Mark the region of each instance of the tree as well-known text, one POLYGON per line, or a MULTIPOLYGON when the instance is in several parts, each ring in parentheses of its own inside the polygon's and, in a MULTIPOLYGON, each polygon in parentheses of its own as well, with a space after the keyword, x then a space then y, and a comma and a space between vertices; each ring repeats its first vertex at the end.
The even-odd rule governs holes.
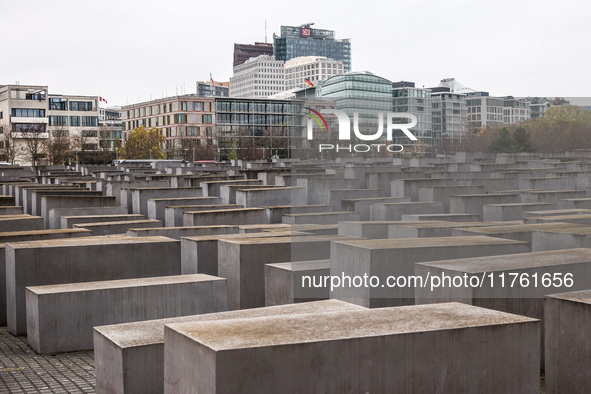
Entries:
POLYGON ((513 139, 510 132, 507 128, 503 127, 499 132, 499 137, 493 141, 491 146, 488 149, 489 152, 498 153, 509 153, 513 152, 513 139))
POLYGON ((20 155, 16 145, 16 142, 12 135, 9 124, 2 124, 0 127, 0 151, 2 152, 3 160, 11 164, 15 164, 20 155))
POLYGON ((161 147, 165 140, 165 138, 156 127, 152 128, 148 130, 144 125, 131 131, 128 136, 123 146, 119 151, 120 158, 133 159, 165 159, 166 157, 161 147))
POLYGON ((68 131, 66 128, 53 129, 51 137, 46 142, 46 149, 49 160, 51 164, 62 164, 72 158, 72 152, 70 146, 70 141, 68 131))
POLYGON ((46 156, 46 150, 47 140, 45 124, 32 124, 25 129, 18 131, 24 140, 25 158, 34 166, 38 165, 40 159, 46 156))
POLYGON ((533 142, 530 137, 530 134, 523 127, 518 127, 513 133, 514 152, 533 152, 536 150, 533 142))

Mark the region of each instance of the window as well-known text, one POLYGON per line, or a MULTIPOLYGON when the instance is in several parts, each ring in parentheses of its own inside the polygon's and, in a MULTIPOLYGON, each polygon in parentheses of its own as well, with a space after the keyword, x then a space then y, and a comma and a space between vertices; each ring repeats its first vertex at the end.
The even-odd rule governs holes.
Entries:
POLYGON ((69 131, 67 130, 54 130, 53 132, 52 130, 52 135, 54 138, 65 137, 69 137, 69 131))
POLYGON ((51 115, 53 116, 49 116, 49 125, 52 126, 67 126, 67 116, 57 116, 51 115))
POLYGON ((44 92, 41 92, 37 93, 27 93, 26 95, 26 99, 29 100, 45 100, 45 94, 44 92))
POLYGON ((175 119, 175 123, 187 123, 187 115, 185 114, 176 114, 175 116, 174 114, 175 119))
POLYGON ((70 119, 70 126, 80 126, 80 117, 78 116, 71 116, 70 119))
POLYGON ((212 123, 212 115, 204 115, 203 118, 203 123, 210 124, 212 123))
POLYGON ((97 137, 97 131, 95 130, 83 130, 82 133, 82 137, 97 137))
POLYGON ((73 111, 92 111, 92 102, 83 102, 71 101, 70 104, 70 110, 73 111))
POLYGON ((13 124, 13 131, 16 132, 29 132, 42 133, 46 132, 46 126, 45 124, 33 123, 15 123, 17 124, 13 124))
POLYGON ((82 118, 81 126, 84 127, 94 127, 98 126, 98 117, 94 116, 84 116, 80 117, 82 118))
POLYGON ((13 108, 12 111, 12 116, 15 117, 45 117, 45 109, 29 109, 25 108, 23 109, 17 108, 13 108))
POLYGON ((63 110, 63 111, 67 110, 67 102, 65 99, 63 102, 61 98, 50 98, 49 101, 49 109, 52 110, 63 110))

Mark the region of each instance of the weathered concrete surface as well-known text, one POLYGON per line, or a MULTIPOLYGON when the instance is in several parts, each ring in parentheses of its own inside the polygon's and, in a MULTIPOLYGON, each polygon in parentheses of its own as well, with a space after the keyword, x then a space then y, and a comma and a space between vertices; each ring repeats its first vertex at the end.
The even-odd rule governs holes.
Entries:
POLYGON ((330 242, 335 241, 352 239, 345 236, 298 236, 296 237, 275 237, 219 239, 218 244, 218 275, 228 280, 228 306, 229 310, 245 309, 265 306, 265 264, 289 261, 306 261, 330 258, 330 242))
POLYGON ((480 218, 483 218, 484 204, 500 204, 519 203, 520 202, 519 194, 515 193, 490 193, 488 194, 456 195, 449 197, 450 213, 461 213, 478 214, 480 218))
POLYGON ((227 307, 227 288, 226 279, 200 274, 91 282, 27 287, 26 293, 27 315, 27 336, 29 344, 36 352, 42 354, 93 349, 93 330, 94 326, 226 311, 227 307))
POLYGON ((128 229, 139 228, 157 228, 162 227, 162 221, 146 219, 144 220, 128 220, 120 221, 102 222, 82 223, 74 224, 74 228, 82 228, 90 230, 93 236, 100 236, 118 234, 125 234, 128 229))
POLYGON ((147 201, 148 217, 150 219, 165 221, 165 207, 169 206, 184 205, 208 205, 221 204, 221 197, 179 197, 177 198, 162 198, 150 199, 147 201))
POLYGON ((316 314, 361 309, 355 305, 335 300, 321 301, 252 309, 164 319, 95 327, 94 332, 94 347, 97 393, 121 394, 132 393, 158 394, 164 391, 164 328, 165 324, 200 321, 240 319, 292 314, 316 314))
POLYGON ((203 387, 215 393, 309 393, 313 392, 334 393, 354 392, 421 393, 537 393, 539 389, 539 321, 533 319, 456 303, 338 312, 316 315, 279 316, 250 319, 169 324, 165 326, 164 340, 165 344, 165 393, 189 392, 193 387, 203 387))
POLYGON ((500 221, 521 220, 526 211, 535 210, 541 210, 545 209, 550 210, 556 208, 556 204, 550 203, 515 203, 511 204, 485 204, 483 207, 483 221, 500 221))
POLYGON ((555 223, 535 224, 518 224, 503 226, 479 227, 471 227, 457 228, 452 230, 452 236, 463 236, 482 235, 501 238, 521 241, 529 243, 531 249, 532 238, 532 234, 537 231, 553 229, 569 229, 583 227, 583 225, 569 223, 553 222, 555 223))
POLYGON ((532 233, 532 251, 544 251, 565 249, 584 248, 591 246, 591 227, 584 226, 586 227, 559 228, 536 231, 532 233))
MULTIPOLYGON (((591 249, 571 249, 558 251, 493 256, 421 263, 415 264, 415 273, 424 278, 428 276, 440 278, 444 275, 450 277, 467 275, 468 279, 474 277, 482 280, 479 286, 459 287, 448 285, 431 288, 419 287, 415 288, 416 304, 426 304, 455 301, 538 319, 544 322, 544 296, 549 292, 571 291, 591 289, 591 249), (573 285, 569 287, 564 285, 565 274, 572 275, 573 285), (519 278, 513 283, 516 274, 519 278), (560 277, 560 284, 555 278, 560 277)), ((544 331, 542 326, 541 345, 541 366, 544 370, 544 331)))
POLYGON ((134 214, 116 214, 112 215, 92 215, 70 216, 61 216, 61 229, 69 229, 73 228, 74 224, 85 223, 91 223, 110 222, 121 221, 138 220, 145 219, 144 215, 134 214))
MULTIPOLYGON (((415 224, 420 222, 408 221, 343 221, 338 223, 338 234, 347 236, 371 239, 387 239, 388 237, 389 226, 399 224, 399 225, 410 224, 415 224)), ((436 221, 423 221, 419 223, 424 223, 428 224, 433 223, 443 223, 436 221)))
POLYGON ((387 238, 412 238, 435 237, 451 237, 454 229, 463 228, 472 228, 496 226, 516 225, 522 222, 437 222, 431 223, 424 221, 419 222, 393 223, 388 226, 388 234, 387 238))
POLYGON ((443 213, 442 204, 438 202, 408 202, 406 203, 384 203, 372 204, 370 207, 370 220, 373 221, 402 220, 402 215, 411 214, 439 214, 443 213))
POLYGON ((266 212, 264 208, 246 208, 242 209, 237 209, 219 210, 195 212, 183 212, 183 226, 199 226, 222 225, 255 224, 263 224, 267 222, 266 212))
POLYGON ((319 212, 315 213, 291 214, 282 216, 282 222, 285 224, 295 225, 302 224, 317 224, 322 225, 333 224, 337 224, 341 221, 353 221, 360 220, 360 215, 356 212, 319 212))
POLYGON ((180 274, 180 242, 164 237, 153 237, 135 238, 122 236, 114 237, 92 237, 23 242, 6 245, 6 282, 8 331, 15 335, 24 335, 26 331, 25 287, 32 286, 133 278, 157 276, 176 275, 180 274))
POLYGON ((84 229, 62 229, 60 230, 42 230, 22 231, 4 232, 0 233, 0 243, 9 243, 29 241, 54 239, 80 237, 91 236, 91 231, 84 229))
MULTIPOLYGON (((290 205, 294 196, 301 195, 305 195, 306 190, 302 187, 273 187, 271 188, 260 188, 250 189, 246 188, 236 190, 236 204, 242 205, 246 208, 283 205, 290 205)), ((293 200, 299 201, 301 199, 296 196, 293 200)))
POLYGON ((555 223, 562 222, 566 223, 570 223, 582 225, 591 225, 591 214, 575 214, 571 215, 546 216, 532 217, 526 217, 523 221, 527 224, 534 224, 555 223))
POLYGON ((431 202, 436 201, 442 203, 444 213, 445 212, 449 212, 449 197, 453 195, 470 194, 479 194, 484 193, 484 186, 472 185, 441 185, 437 186, 419 187, 418 192, 418 202, 431 202))
POLYGON ((164 209, 164 222, 166 227, 178 227, 183 225, 183 216, 184 212, 212 211, 213 210, 240 209, 244 207, 242 205, 232 204, 225 205, 221 204, 216 205, 189 205, 167 206, 164 209))
POLYGON ((358 305, 371 308, 414 304, 414 286, 398 287, 389 287, 385 285, 389 276, 397 277, 401 276, 408 277, 414 275, 414 264, 420 262, 506 254, 530 252, 529 243, 483 236, 468 236, 466 237, 444 237, 422 238, 388 239, 348 241, 333 241, 331 247, 330 259, 331 276, 340 277, 346 276, 351 277, 367 275, 376 276, 384 287, 360 286, 349 287, 343 279, 344 285, 336 286, 331 293, 331 298, 339 299, 354 303, 358 305))
POLYGON ((183 227, 168 227, 146 228, 133 228, 127 230, 126 234, 131 237, 159 236, 163 236, 174 239, 181 239, 182 237, 201 236, 215 235, 232 234, 239 234, 239 226, 219 225, 221 226, 205 226, 183 227))
POLYGON ((404 214, 401 220, 406 221, 444 221, 467 222, 476 222, 480 220, 479 216, 476 214, 404 214))
POLYGON ((49 225, 49 211, 53 209, 64 208, 75 208, 80 207, 84 208, 93 207, 116 206, 116 200, 114 197, 100 196, 56 196, 46 195, 41 198, 41 215, 44 219, 45 225, 49 225))
POLYGON ((585 393, 589 391, 589 382, 591 378, 591 371, 588 366, 591 361, 591 290, 549 295, 545 301, 545 308, 544 325, 545 329, 546 387, 546 393, 550 394, 561 393, 585 393))
POLYGON ((0 216, 0 232, 27 231, 42 230, 46 227, 44 227, 43 219, 41 217, 24 214, 22 215, 8 215, 0 216))
POLYGON ((266 264, 264 269, 265 278, 264 282, 265 286, 265 306, 271 306, 321 300, 329 299, 329 288, 325 286, 314 287, 322 282, 323 278, 330 275, 330 259, 324 260, 306 261, 270 264, 266 264))
POLYGON ((216 276, 218 275, 218 240, 223 239, 248 238, 275 237, 283 237, 292 235, 292 231, 284 231, 282 232, 265 232, 259 233, 237 234, 210 235, 204 236, 190 236, 181 238, 181 270, 182 274, 186 274, 203 273, 216 276))
POLYGON ((370 208, 372 204, 379 203, 409 202, 410 202, 410 197, 374 197, 372 198, 344 199, 341 202, 342 210, 345 211, 358 212, 360 215, 360 221, 366 221, 370 220, 370 208))
POLYGON ((49 212, 49 229, 57 229, 61 228, 61 216, 74 216, 97 215, 105 215, 128 214, 126 207, 118 206, 108 206, 104 207, 93 207, 71 208, 65 208, 51 209, 49 212))
POLYGON ((269 206, 265 207, 267 218, 267 222, 271 224, 275 224, 282 223, 282 216, 288 214, 310 213, 321 212, 326 212, 330 209, 329 205, 323 204, 314 204, 312 205, 289 205, 269 206))
POLYGON ((148 200, 152 199, 161 198, 201 197, 202 193, 200 188, 188 187, 182 187, 180 188, 135 188, 131 189, 132 199, 132 213, 148 216, 148 200))

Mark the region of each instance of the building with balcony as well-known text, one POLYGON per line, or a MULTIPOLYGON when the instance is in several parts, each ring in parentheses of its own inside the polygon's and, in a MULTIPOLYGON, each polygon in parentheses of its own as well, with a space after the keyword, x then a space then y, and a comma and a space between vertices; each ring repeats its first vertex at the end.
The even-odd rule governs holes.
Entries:
POLYGON ((504 97, 503 104, 503 123, 508 124, 519 123, 531 119, 531 114, 530 103, 525 99, 516 99, 512 96, 504 97))
POLYGON ((229 97, 229 82, 221 82, 215 81, 215 84, 210 81, 197 81, 196 86, 196 92, 198 96, 207 97, 207 96, 222 97, 229 97))
POLYGON ((467 133, 467 125, 466 94, 458 92, 452 92, 450 87, 442 86, 430 88, 431 92, 432 114, 433 141, 438 142, 443 139, 460 140, 467 133))
POLYGON ((269 43, 255 42, 255 44, 240 44, 234 43, 233 66, 237 66, 244 63, 248 59, 262 55, 273 56, 273 44, 269 43))
POLYGON ((431 144, 433 135, 431 90, 424 88, 416 88, 414 82, 401 81, 401 82, 392 83, 392 98, 393 112, 411 113, 417 117, 417 125, 412 130, 414 135, 418 138, 425 144, 431 144))

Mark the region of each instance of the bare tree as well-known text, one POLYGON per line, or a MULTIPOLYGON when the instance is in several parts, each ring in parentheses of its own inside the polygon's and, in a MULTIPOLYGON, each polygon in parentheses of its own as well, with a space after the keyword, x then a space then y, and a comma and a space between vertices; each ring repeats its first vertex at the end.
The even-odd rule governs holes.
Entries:
POLYGON ((18 131, 24 142, 25 158, 34 166, 39 165, 39 159, 46 157, 47 133, 45 124, 32 124, 26 128, 18 131))
POLYGON ((9 124, 5 123, 0 125, 0 152, 2 152, 3 160, 11 164, 15 164, 15 162, 19 159, 20 155, 16 145, 16 141, 12 135, 9 124))
POLYGON ((72 152, 70 146, 70 141, 68 129, 64 127, 62 127, 52 130, 52 134, 49 139, 46 143, 46 149, 48 158, 51 164, 61 164, 67 162, 72 156, 72 152))

